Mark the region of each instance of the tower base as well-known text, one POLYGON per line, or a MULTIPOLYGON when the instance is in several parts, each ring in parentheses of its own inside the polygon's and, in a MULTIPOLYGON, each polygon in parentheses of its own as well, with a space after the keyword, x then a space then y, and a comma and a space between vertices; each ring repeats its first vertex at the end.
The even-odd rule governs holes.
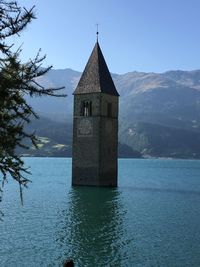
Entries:
POLYGON ((112 172, 109 173, 97 172, 95 168, 73 168, 72 173, 72 186, 86 186, 113 187, 117 187, 117 172, 111 173, 112 172))

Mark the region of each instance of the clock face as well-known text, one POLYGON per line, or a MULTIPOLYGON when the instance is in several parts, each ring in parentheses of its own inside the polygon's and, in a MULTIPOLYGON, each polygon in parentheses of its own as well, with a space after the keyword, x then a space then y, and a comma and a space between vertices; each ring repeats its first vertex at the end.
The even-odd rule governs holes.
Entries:
POLYGON ((89 119, 81 119, 78 125, 78 136, 92 136, 92 132, 93 128, 92 125, 92 121, 89 119))

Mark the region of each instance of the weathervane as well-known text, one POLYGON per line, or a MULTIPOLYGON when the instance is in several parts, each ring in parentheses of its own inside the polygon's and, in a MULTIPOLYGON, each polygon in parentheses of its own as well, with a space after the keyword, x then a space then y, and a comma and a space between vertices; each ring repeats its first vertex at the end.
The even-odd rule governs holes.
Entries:
POLYGON ((99 33, 98 28, 99 24, 98 23, 96 24, 97 30, 96 34, 97 36, 97 43, 98 41, 98 37, 99 33))

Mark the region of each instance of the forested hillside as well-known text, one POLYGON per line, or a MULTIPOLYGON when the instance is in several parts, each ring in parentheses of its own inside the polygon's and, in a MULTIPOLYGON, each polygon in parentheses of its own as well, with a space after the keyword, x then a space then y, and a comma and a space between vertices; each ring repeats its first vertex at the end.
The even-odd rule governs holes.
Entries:
MULTIPOLYGON (((194 71, 171 71, 159 74, 157 73, 149 73, 131 72, 123 75, 113 74, 112 76, 120 96, 119 133, 119 155, 125 157, 141 157, 167 157, 190 158, 200 158, 200 70, 194 71)), ((49 86, 66 86, 65 90, 68 95, 67 98, 61 99, 49 98, 33 98, 28 100, 41 116, 41 119, 32 123, 29 127, 29 131, 36 130, 37 135, 41 138, 39 144, 40 150, 31 150, 24 152, 28 155, 53 156, 71 156, 72 126, 72 122, 73 92, 82 73, 67 69, 62 70, 52 70, 46 75, 40 78, 40 82, 44 85, 49 86)))

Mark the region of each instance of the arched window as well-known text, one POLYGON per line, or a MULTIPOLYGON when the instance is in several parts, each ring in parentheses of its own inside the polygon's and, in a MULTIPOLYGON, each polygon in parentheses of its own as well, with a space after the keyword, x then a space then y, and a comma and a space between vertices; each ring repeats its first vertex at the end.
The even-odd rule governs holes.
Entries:
POLYGON ((92 102, 90 101, 82 101, 81 103, 81 107, 80 116, 85 116, 87 117, 92 116, 92 102))

